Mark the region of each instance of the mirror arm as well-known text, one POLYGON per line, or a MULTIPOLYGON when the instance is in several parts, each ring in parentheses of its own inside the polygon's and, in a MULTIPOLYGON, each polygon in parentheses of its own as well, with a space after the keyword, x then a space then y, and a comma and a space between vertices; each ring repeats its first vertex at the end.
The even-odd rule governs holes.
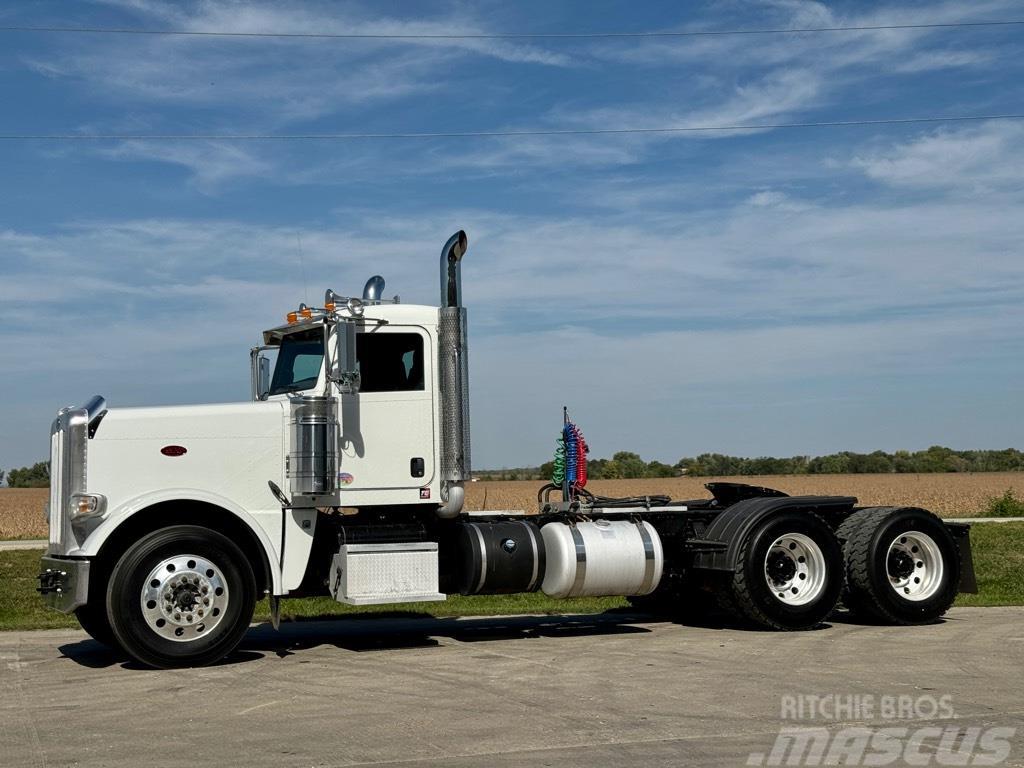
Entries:
POLYGON ((354 394, 358 392, 360 381, 355 352, 356 336, 356 324, 354 320, 335 319, 333 323, 325 322, 325 382, 329 395, 331 382, 337 384, 342 394, 354 394), (334 331, 334 344, 330 344, 330 330, 333 324, 334 331))

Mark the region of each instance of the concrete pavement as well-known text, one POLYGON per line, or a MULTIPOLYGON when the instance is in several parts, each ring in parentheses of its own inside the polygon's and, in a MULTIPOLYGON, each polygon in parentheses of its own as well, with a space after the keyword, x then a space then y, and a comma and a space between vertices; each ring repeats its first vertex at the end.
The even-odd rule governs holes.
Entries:
POLYGON ((902 696, 927 703, 946 696, 958 719, 930 721, 926 725, 1016 728, 1007 765, 1024 765, 1024 608, 960 609, 936 625, 909 628, 866 626, 837 620, 817 631, 790 634, 747 631, 720 625, 684 626, 626 613, 584 617, 523 617, 472 619, 373 619, 287 623, 279 634, 264 625, 251 629, 237 654, 213 668, 165 672, 137 669, 75 630, 0 633, 0 766, 308 766, 401 765, 740 766, 773 748, 781 727, 814 726, 834 732, 846 725, 892 726, 879 712, 854 712, 838 720, 782 721, 783 698, 804 695, 881 699, 902 696))
POLYGON ((44 539, 23 539, 19 540, 8 540, 0 541, 0 551, 30 550, 37 549, 42 550, 47 547, 48 541, 44 539))

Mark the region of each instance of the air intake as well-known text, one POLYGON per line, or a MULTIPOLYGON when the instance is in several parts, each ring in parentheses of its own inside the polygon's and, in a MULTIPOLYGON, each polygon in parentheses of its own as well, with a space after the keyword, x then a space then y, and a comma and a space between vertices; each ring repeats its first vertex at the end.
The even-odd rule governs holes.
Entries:
POLYGON ((379 275, 375 275, 368 280, 364 287, 362 298, 363 302, 368 304, 379 303, 382 299, 385 286, 385 279, 379 275))

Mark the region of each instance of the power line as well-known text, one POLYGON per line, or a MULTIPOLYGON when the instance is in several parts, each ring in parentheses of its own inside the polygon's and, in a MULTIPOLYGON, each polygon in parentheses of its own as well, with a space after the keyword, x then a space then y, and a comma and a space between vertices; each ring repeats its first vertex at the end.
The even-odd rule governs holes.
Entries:
POLYGON ((992 21, 875 25, 862 25, 798 28, 667 31, 555 33, 529 32, 519 33, 369 33, 238 32, 209 30, 164 30, 129 28, 26 26, 0 26, 0 32, 136 35, 244 38, 353 39, 386 40, 473 40, 650 38, 679 38, 716 36, 859 32, 1022 26, 1024 20, 998 20, 992 21))
POLYGON ((390 139, 484 138, 493 137, 601 135, 654 134, 767 130, 940 123, 999 120, 1024 120, 1023 114, 1008 114, 924 117, 753 124, 681 126, 642 128, 548 129, 470 131, 347 133, 257 134, 86 134, 75 133, 55 134, 0 134, 0 141, 25 141, 29 140, 52 141, 285 141, 292 140, 315 141, 390 139))

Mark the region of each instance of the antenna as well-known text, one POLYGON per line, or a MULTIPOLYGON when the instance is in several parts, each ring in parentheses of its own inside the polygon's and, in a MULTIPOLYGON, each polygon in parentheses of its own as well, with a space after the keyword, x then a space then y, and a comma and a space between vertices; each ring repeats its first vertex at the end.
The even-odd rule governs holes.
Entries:
POLYGON ((302 275, 304 290, 304 299, 307 306, 309 301, 308 294, 308 285, 304 263, 303 253, 300 233, 296 231, 296 237, 298 249, 298 254, 300 262, 300 268, 302 275))

